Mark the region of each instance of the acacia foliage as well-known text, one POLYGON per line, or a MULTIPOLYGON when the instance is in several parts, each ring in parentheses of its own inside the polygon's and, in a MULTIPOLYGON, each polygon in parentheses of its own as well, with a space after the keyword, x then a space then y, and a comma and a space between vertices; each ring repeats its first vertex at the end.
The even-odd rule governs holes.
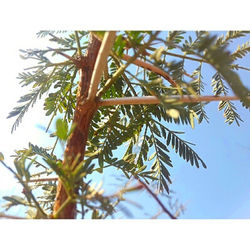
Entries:
MULTIPOLYGON (((105 218, 115 213, 115 208, 123 198, 123 194, 132 190, 126 186, 115 195, 108 196, 103 194, 99 187, 93 188, 86 180, 95 172, 103 173, 104 169, 111 167, 118 169, 129 179, 137 177, 149 184, 156 183, 159 191, 169 193, 171 181, 169 169, 174 165, 169 154, 171 149, 192 166, 206 168, 206 164, 194 149, 192 144, 181 138, 182 132, 172 130, 168 128, 168 123, 183 124, 193 127, 195 118, 200 123, 209 120, 204 107, 207 103, 183 103, 168 99, 169 96, 196 95, 202 95, 208 91, 203 79, 205 65, 211 65, 216 72, 211 77, 212 92, 217 96, 229 95, 229 89, 241 98, 242 103, 246 108, 250 108, 249 91, 242 83, 237 73, 238 70, 250 70, 245 66, 240 66, 238 60, 244 58, 250 50, 249 42, 239 45, 235 51, 229 50, 229 46, 239 37, 249 36, 247 31, 230 31, 221 36, 213 35, 206 31, 192 32, 177 31, 161 32, 148 48, 137 59, 147 62, 159 68, 170 75, 176 86, 172 86, 158 74, 142 67, 136 67, 131 64, 127 68, 102 95, 102 99, 125 97, 154 95, 160 99, 160 105, 119 105, 112 107, 100 107, 94 117, 90 127, 87 146, 84 160, 76 167, 74 173, 62 168, 62 159, 55 155, 54 151, 58 141, 66 141, 71 131, 69 128, 73 118, 76 100, 78 78, 76 66, 69 60, 63 61, 64 57, 58 56, 58 51, 75 58, 79 49, 85 52, 90 32, 78 31, 78 37, 72 32, 41 31, 37 33, 37 37, 47 37, 55 43, 55 48, 49 48, 44 50, 34 49, 20 50, 24 59, 35 59, 37 64, 19 74, 20 84, 24 87, 30 87, 30 92, 19 99, 20 106, 14 108, 9 114, 8 118, 15 117, 12 132, 18 127, 27 111, 36 103, 37 99, 44 97, 44 110, 51 119, 46 130, 48 132, 53 120, 57 118, 60 113, 64 118, 56 122, 56 130, 49 135, 55 137, 56 143, 45 148, 34 145, 30 143, 28 148, 21 150, 17 150, 14 156, 15 175, 24 188, 23 197, 13 196, 3 198, 8 201, 6 209, 16 205, 25 205, 28 209, 28 214, 33 218, 44 218, 51 213, 55 196, 56 181, 40 182, 29 182, 33 177, 49 177, 55 174, 63 180, 65 187, 71 188, 75 185, 81 185, 80 193, 76 198, 82 218, 89 212, 93 218, 105 218), (116 157, 118 149, 124 151, 122 159, 116 157), (190 72, 188 64, 193 64, 195 70, 190 72), (32 195, 35 189, 40 190, 38 196, 32 195)), ((124 62, 122 58, 123 53, 135 54, 142 45, 152 36, 153 32, 145 31, 127 31, 118 33, 98 89, 103 89, 108 79, 114 76, 124 62)), ((224 109, 225 121, 230 124, 234 122, 240 125, 241 119, 233 103, 229 101, 221 101, 218 106, 219 110, 224 109)), ((94 32, 97 36, 102 37, 104 32, 94 32)))

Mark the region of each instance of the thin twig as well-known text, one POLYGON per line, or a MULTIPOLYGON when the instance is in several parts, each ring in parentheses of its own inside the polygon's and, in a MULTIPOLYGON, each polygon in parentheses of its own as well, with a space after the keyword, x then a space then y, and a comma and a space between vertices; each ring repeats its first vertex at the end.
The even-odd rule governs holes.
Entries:
POLYGON ((78 68, 79 64, 79 61, 72 57, 62 52, 58 49, 55 49, 48 47, 49 49, 54 51, 59 54, 71 61, 74 63, 72 64, 75 64, 78 68))
POLYGON ((78 32, 77 31, 73 32, 75 33, 75 35, 77 46, 77 51, 79 56, 82 56, 81 48, 80 44, 80 40, 78 34, 78 32))
MULTIPOLYGON (((192 57, 187 56, 174 53, 170 52, 168 52, 164 50, 163 52, 162 50, 162 54, 171 55, 169 56, 178 57, 184 59, 192 60, 194 61, 208 63, 206 60, 192 57)), ((155 49, 157 48, 149 47, 146 49, 153 51, 157 50, 155 49)), ((150 54, 151 56, 151 54, 147 52, 146 54, 149 56, 150 54)))
POLYGON ((56 177, 52 178, 46 178, 32 179, 27 182, 39 182, 54 181, 58 181, 58 178, 56 177))
MULTIPOLYGON (((199 62, 201 63, 205 63, 209 64, 210 63, 205 60, 206 59, 201 59, 188 56, 184 55, 182 55, 166 51, 167 50, 162 51, 162 54, 169 55, 174 57, 183 58, 181 59, 186 59, 199 62)), ((250 71, 250 69, 242 66, 236 65, 238 66, 234 68, 250 71)), ((143 54, 150 57, 151 56, 153 56, 150 53, 145 50, 143 54)), ((146 49, 153 51, 154 51, 157 49, 153 47, 149 47, 146 49)), ((189 75, 185 73, 187 72, 184 72, 185 75, 189 76, 189 75)), ((181 49, 181 47, 177 47, 180 49, 181 49)), ((230 65, 233 66, 235 65, 230 65)))
POLYGON ((57 137, 54 144, 51 152, 50 155, 53 155, 55 149, 58 141, 59 141, 59 137, 57 137))
MULTIPOLYGON (((192 61, 202 62, 209 63, 206 60, 202 59, 200 59, 192 57, 187 56, 174 53, 166 51, 165 49, 163 52, 162 50, 162 54, 171 55, 169 56, 178 57, 183 59, 194 60, 192 61)), ((145 50, 144 49, 143 54, 147 56, 151 56, 151 54, 145 50)), ((151 51, 155 51, 157 49, 153 47, 148 47, 147 49, 151 51)), ((127 47, 130 48, 131 48, 131 46, 127 47)))
POLYGON ((110 31, 112 32, 105 32, 105 34, 100 48, 98 53, 93 72, 91 79, 88 96, 88 99, 92 100, 96 97, 96 93, 98 88, 99 81, 100 83, 101 76, 106 65, 107 59, 110 53, 110 51, 112 47, 116 36, 116 32, 114 31, 110 31))
MULTIPOLYGON (((250 71, 250 69, 242 66, 237 65, 235 68, 236 69, 241 69, 245 70, 250 71)), ((230 65, 233 66, 235 65, 230 65)))
MULTIPOLYGON (((100 100, 98 105, 101 106, 123 105, 147 104, 158 104, 161 102, 160 101, 157 97, 153 96, 145 96, 141 97, 131 97, 113 98, 102 100, 100 100)), ((240 100, 240 98, 236 96, 187 96, 183 95, 185 96, 168 96, 166 97, 166 101, 173 101, 187 103, 205 102, 216 101, 227 101, 240 100)))
POLYGON ((105 81, 107 81, 109 78, 108 65, 108 60, 106 60, 103 72, 104 80, 105 81))
POLYGON ((169 211, 159 199, 155 193, 153 193, 151 189, 141 180, 136 176, 135 177, 144 187, 151 195, 157 202, 161 207, 166 214, 172 219, 177 219, 173 214, 172 216, 171 212, 169 212, 169 211))
POLYGON ((121 198, 123 194, 128 193, 126 192, 137 191, 142 189, 145 187, 141 184, 137 184, 137 185, 130 187, 126 187, 111 195, 107 196, 109 198, 119 197, 121 198))
POLYGON ((157 217, 161 215, 163 212, 161 209, 160 211, 155 214, 155 215, 150 218, 152 219, 157 219, 157 217))
POLYGON ((3 214, 5 213, 0 213, 0 218, 13 219, 26 219, 26 218, 15 216, 9 215, 3 214))
MULTIPOLYGON (((172 86, 176 87, 178 86, 176 82, 172 79, 168 73, 157 67, 151 64, 144 62, 140 60, 137 59, 133 61, 133 65, 134 64, 143 68, 151 71, 160 75, 166 79, 172 86)), ((130 60, 131 57, 125 54, 121 58, 127 61, 130 60)))

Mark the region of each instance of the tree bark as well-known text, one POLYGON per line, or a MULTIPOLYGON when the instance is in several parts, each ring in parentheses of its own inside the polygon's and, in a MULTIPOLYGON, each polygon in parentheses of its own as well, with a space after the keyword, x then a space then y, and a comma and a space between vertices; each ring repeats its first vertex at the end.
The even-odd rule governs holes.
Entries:
MULTIPOLYGON (((78 60, 77 66, 79 69, 80 77, 78 87, 77 98, 77 102, 73 120, 73 122, 76 126, 68 140, 64 155, 64 160, 63 165, 67 163, 69 167, 73 161, 78 154, 80 156, 78 160, 79 162, 83 160, 85 151, 86 144, 88 136, 89 127, 92 119, 98 107, 96 100, 90 101, 87 100, 88 94, 91 78, 95 63, 101 43, 95 36, 91 35, 88 47, 86 52, 84 56, 80 56, 77 60, 78 60)), ((68 195, 65 189, 61 180, 59 180, 57 188, 57 192, 53 210, 55 215, 60 208, 68 198, 68 195)), ((57 218, 66 219, 74 219, 76 216, 76 203, 73 199, 71 202, 60 211, 57 218)), ((74 194, 78 194, 79 187, 74 190, 74 194)), ((72 169, 73 172, 73 166, 72 169)))

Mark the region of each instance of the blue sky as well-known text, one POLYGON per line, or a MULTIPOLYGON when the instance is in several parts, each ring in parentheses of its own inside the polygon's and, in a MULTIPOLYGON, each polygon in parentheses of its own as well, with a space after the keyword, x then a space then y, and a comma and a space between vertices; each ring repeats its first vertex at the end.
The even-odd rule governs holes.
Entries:
POLYGON ((224 123, 224 119, 220 113, 216 112, 217 104, 213 103, 208 105, 207 112, 211 113, 210 118, 210 124, 204 123, 196 126, 195 130, 185 129, 186 133, 186 139, 195 143, 197 150, 209 168, 205 169, 196 169, 183 162, 178 161, 177 166, 178 169, 174 175, 174 180, 173 189, 176 190, 178 196, 183 202, 188 201, 188 208, 182 218, 250 218, 249 209, 250 187, 249 176, 250 172, 249 165, 250 140, 249 129, 249 125, 250 118, 246 111, 240 108, 239 110, 245 122, 239 128, 234 125, 229 126, 224 123))
MULTIPOLYGON (((196 144, 193 148, 201 157, 206 163, 208 169, 197 169, 178 157, 175 153, 171 153, 174 168, 170 169, 171 177, 173 183, 170 187, 175 193, 174 198, 178 198, 179 202, 185 204, 187 208, 185 212, 180 218, 204 219, 231 218, 250 218, 250 183, 249 179, 250 173, 249 159, 250 147, 250 139, 249 126, 250 118, 249 111, 242 107, 239 102, 235 102, 239 113, 244 121, 239 128, 236 124, 229 125, 224 122, 223 112, 217 111, 218 102, 212 102, 205 107, 210 120, 209 125, 205 121, 201 124, 196 124, 194 129, 185 126, 173 124, 166 125, 171 129, 186 132, 181 138, 196 144)), ((14 134, 10 136, 10 130, 14 119, 6 120, 5 118, 15 105, 20 95, 20 90, 15 93, 11 100, 7 100, 3 95, 1 99, 5 99, 5 104, 0 106, 4 108, 1 114, 1 122, 4 118, 4 130, 1 131, 4 138, 1 142, 0 149, 5 155, 7 163, 11 166, 12 162, 8 156, 14 149, 19 149, 23 147, 27 147, 29 141, 35 144, 46 146, 50 143, 44 139, 44 131, 36 127, 37 124, 46 126, 48 119, 44 119, 42 108, 39 104, 25 116, 23 122, 14 134), (6 141, 9 146, 6 148, 6 141)), ((123 204, 130 209, 135 218, 148 218, 153 215, 158 211, 157 205, 153 199, 144 191, 129 196, 128 198, 135 201, 145 207, 145 210, 141 210, 132 205, 123 204)), ((0 196, 19 191, 10 173, 2 169, 1 176, 0 196)), ((51 46, 41 40, 35 41, 35 32, 32 35, 32 42, 29 40, 23 41, 17 46, 13 56, 17 58, 18 54, 17 49, 24 48, 46 46, 51 46)), ((110 182, 110 178, 114 178, 116 172, 109 170, 106 176, 96 176, 96 181, 103 180, 104 184, 108 191, 115 186, 105 184, 110 182)), ((203 71, 204 81, 211 95, 211 77, 214 71, 206 67, 203 71)), ((249 72, 240 70, 239 73, 244 84, 250 88, 249 81, 249 72)), ((16 67, 16 73, 21 72, 26 62, 18 60, 18 67, 16 67)), ((12 84, 5 88, 16 88, 17 80, 11 77, 12 84)), ((249 55, 248 58, 240 61, 243 66, 249 67, 249 55)), ((168 218, 166 215, 162 214, 158 218, 168 218)), ((238 39, 237 41, 241 44, 246 40, 238 39)), ((27 38, 31 38, 30 34, 27 38)))

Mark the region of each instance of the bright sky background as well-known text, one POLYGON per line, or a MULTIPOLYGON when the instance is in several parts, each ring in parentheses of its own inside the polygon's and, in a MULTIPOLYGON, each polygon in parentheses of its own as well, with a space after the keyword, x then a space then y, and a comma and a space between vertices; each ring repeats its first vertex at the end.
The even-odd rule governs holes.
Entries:
MULTIPOLYGON (((23 122, 16 132, 11 136, 10 131, 14 119, 7 120, 6 116, 12 109, 21 95, 25 93, 18 85, 17 75, 25 67, 25 61, 20 59, 18 50, 22 48, 30 48, 48 46, 42 40, 35 40, 35 33, 41 29, 101 29, 142 29, 146 27, 150 29, 182 29, 191 30, 202 29, 217 30, 240 29, 249 29, 249 9, 246 1, 210 1, 205 6, 198 0, 168 2, 164 0, 154 1, 155 5, 146 1, 141 5, 140 1, 127 1, 122 6, 122 11, 113 11, 114 6, 119 7, 116 1, 100 1, 97 6, 96 1, 83 2, 83 6, 79 6, 79 1, 70 0, 71 8, 62 1, 10 1, 2 3, 1 8, 1 68, 0 114, 1 132, 0 151, 4 153, 7 162, 10 166, 12 162, 7 156, 13 153, 13 149, 25 147, 29 141, 39 144, 43 143, 43 132, 35 127, 36 122, 42 123, 46 121, 40 110, 35 108, 25 115, 23 122), (91 8, 99 18, 93 18, 92 13, 91 8)), ((249 112, 241 108, 237 109, 244 121, 239 128, 234 125, 230 126, 224 124, 222 113, 217 112, 217 103, 207 105, 207 111, 210 116, 210 124, 197 125, 195 130, 188 129, 185 138, 198 146, 194 147, 207 163, 208 169, 195 169, 176 157, 174 160, 176 172, 171 174, 174 183, 172 187, 180 201, 187 204, 187 210, 181 218, 249 218, 250 209, 249 180, 249 112)), ((169 220, 167 224, 163 221, 136 223, 114 222, 110 225, 99 222, 84 222, 84 228, 82 223, 78 221, 74 225, 82 230, 67 233, 63 247, 79 247, 78 242, 68 240, 69 236, 79 239, 83 234, 97 247, 103 247, 106 238, 111 236, 104 233, 112 229, 114 246, 125 250, 129 245, 134 247, 144 245, 144 249, 158 248, 165 244, 174 249, 190 246, 194 249, 211 249, 216 243, 217 248, 241 248, 248 238, 249 222, 228 221, 190 221, 179 221, 175 224, 169 220), (134 237, 149 235, 152 240, 147 237, 147 244, 137 241, 134 237), (92 231, 99 229, 98 241, 92 231), (128 228, 130 233, 129 239, 123 237, 128 228)), ((1 244, 10 243, 19 247, 23 241, 26 249, 33 249, 37 241, 30 241, 34 244, 25 244, 24 239, 28 233, 31 238, 40 240, 40 225, 43 225, 42 230, 46 230, 47 235, 52 235, 63 238, 63 234, 57 223, 50 223, 49 228, 45 222, 36 223, 32 222, 20 223, 1 220, 1 244)), ((11 175, 4 169, 0 167, 0 196, 15 190, 16 182, 11 175)), ((58 247, 59 242, 52 237, 47 237, 46 242, 50 247, 54 246, 58 247)), ((249 88, 249 74, 244 77, 244 82, 249 88)), ((67 224, 60 222, 61 229, 67 224)), ((182 127, 177 128, 183 132, 182 127)))

